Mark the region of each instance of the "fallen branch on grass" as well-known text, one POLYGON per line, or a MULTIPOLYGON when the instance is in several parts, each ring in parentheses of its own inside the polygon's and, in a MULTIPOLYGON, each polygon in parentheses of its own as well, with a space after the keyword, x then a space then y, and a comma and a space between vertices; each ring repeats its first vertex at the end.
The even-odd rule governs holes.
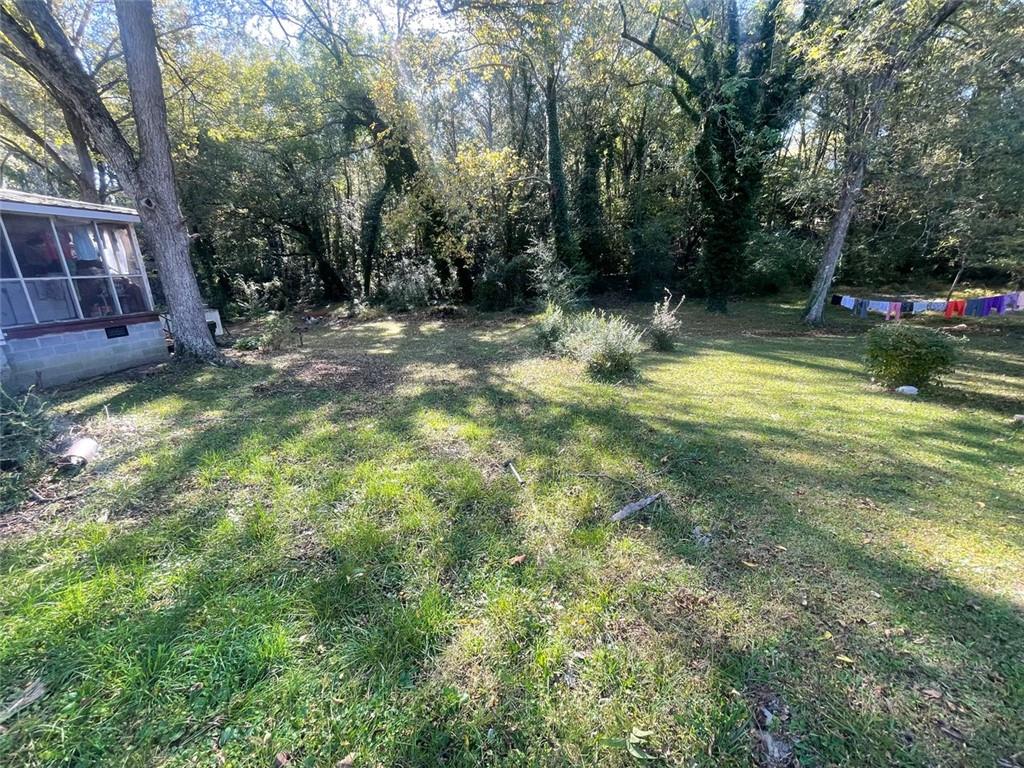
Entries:
POLYGON ((26 708, 45 695, 46 691, 45 685, 39 680, 35 680, 27 686, 25 690, 14 700, 0 711, 0 724, 1 724, 13 717, 19 712, 26 708))
POLYGON ((628 504, 623 507, 611 517, 612 522, 616 522, 624 520, 652 504, 663 496, 663 492, 659 492, 632 503, 628 504))

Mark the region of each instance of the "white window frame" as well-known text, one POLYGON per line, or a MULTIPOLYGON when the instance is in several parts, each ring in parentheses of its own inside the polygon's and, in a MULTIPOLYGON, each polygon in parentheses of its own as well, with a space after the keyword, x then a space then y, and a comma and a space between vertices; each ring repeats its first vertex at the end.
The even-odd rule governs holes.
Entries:
POLYGON ((11 257, 15 276, 3 278, 2 282, 18 283, 29 306, 33 322, 4 326, 5 329, 18 329, 44 325, 56 325, 83 321, 114 320, 154 311, 153 296, 133 223, 122 219, 93 218, 79 215, 68 216, 66 210, 62 208, 60 218, 76 220, 83 225, 92 227, 106 272, 106 277, 116 314, 88 318, 84 316, 75 284, 75 280, 91 280, 104 279, 99 276, 72 276, 56 226, 58 216, 28 211, 5 210, 0 213, 8 215, 23 216, 47 220, 59 252, 63 275, 25 278, 1 214, 0 216, 0 233, 11 257), (128 273, 116 277, 141 278, 144 290, 144 297, 147 307, 142 313, 123 313, 112 273, 103 254, 105 249, 98 224, 105 224, 115 227, 127 227, 139 273, 128 273), (76 318, 41 322, 27 286, 30 281, 63 281, 71 294, 76 318))

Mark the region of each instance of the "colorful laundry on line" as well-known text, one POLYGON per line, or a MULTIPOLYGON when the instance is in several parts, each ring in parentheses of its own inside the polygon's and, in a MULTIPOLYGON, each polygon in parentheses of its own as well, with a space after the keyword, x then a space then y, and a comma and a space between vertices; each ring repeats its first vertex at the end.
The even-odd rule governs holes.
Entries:
POLYGON ((941 312, 948 318, 968 316, 975 317, 986 317, 992 314, 1003 314, 1014 311, 1024 311, 1024 291, 972 299, 893 301, 864 299, 848 295, 833 294, 830 299, 830 304, 851 310, 854 315, 860 317, 867 317, 870 312, 884 315, 886 319, 898 320, 904 315, 921 314, 927 312, 941 312))

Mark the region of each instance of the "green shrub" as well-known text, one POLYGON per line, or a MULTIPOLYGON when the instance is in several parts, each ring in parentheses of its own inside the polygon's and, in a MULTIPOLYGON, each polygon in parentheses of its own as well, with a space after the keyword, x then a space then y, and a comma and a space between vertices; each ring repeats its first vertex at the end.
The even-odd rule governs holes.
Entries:
POLYGON ((482 311, 491 311, 521 307, 526 305, 531 294, 531 270, 532 262, 529 254, 520 254, 507 261, 498 261, 485 267, 480 279, 474 289, 474 301, 482 311))
POLYGON ((0 511, 5 511, 23 499, 29 482, 38 474, 43 464, 43 449, 51 434, 52 427, 45 402, 31 391, 21 395, 11 395, 0 386, 0 511))
POLYGON ((685 298, 681 298, 673 308, 671 292, 665 289, 665 295, 662 301, 655 304, 652 314, 648 335, 653 348, 662 351, 671 351, 674 347, 675 336, 682 324, 677 315, 685 298))
POLYGON ((636 360, 642 351, 641 332, 632 324, 618 316, 608 316, 602 312, 592 311, 572 318, 568 323, 565 334, 558 346, 561 351, 583 362, 591 374, 603 378, 622 377, 636 374, 636 360))
POLYGON ((956 348, 954 339, 945 333, 923 327, 898 322, 876 326, 867 333, 866 363, 868 372, 881 383, 891 387, 908 385, 918 387, 924 387, 953 370, 956 362, 956 348))
POLYGON ((289 313, 283 312, 270 312, 259 324, 259 333, 241 337, 235 342, 235 348, 242 350, 257 350, 262 352, 277 351, 283 348, 291 335, 294 324, 293 320, 289 313))
POLYGON ((746 247, 745 258, 749 266, 745 279, 744 288, 746 293, 754 295, 774 294, 791 288, 809 285, 815 274, 817 255, 814 244, 809 240, 784 233, 776 233, 759 231, 752 236, 746 247))
POLYGON ((567 308, 577 307, 582 301, 587 280, 575 271, 561 263, 558 258, 552 243, 546 240, 536 240, 527 251, 527 255, 533 265, 531 274, 537 294, 545 299, 548 303, 567 308))
POLYGON ((254 319, 262 316, 273 309, 283 309, 287 304, 287 298, 280 278, 275 278, 266 282, 247 280, 243 277, 237 276, 232 283, 233 302, 226 313, 231 316, 254 319))
POLYGON ((396 312, 410 311, 427 307, 447 297, 446 293, 432 262, 428 260, 418 261, 404 257, 393 265, 391 273, 382 287, 380 297, 388 310, 396 312))
POLYGON ((543 347, 549 350, 557 350, 566 332, 566 318, 562 309, 553 303, 548 303, 546 309, 540 316, 535 327, 536 336, 543 347))

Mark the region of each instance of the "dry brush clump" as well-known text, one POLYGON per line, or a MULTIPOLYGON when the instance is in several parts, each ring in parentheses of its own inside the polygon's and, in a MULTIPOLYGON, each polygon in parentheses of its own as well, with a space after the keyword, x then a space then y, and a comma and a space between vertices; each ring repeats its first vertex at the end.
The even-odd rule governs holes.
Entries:
POLYGON ((652 314, 648 334, 652 348, 659 351, 670 351, 674 348, 675 337, 682 325, 678 313, 686 297, 681 297, 674 307, 672 303, 672 293, 666 288, 662 301, 655 303, 652 314))
POLYGON ((633 376, 637 373, 636 362, 643 349, 641 340, 643 334, 636 326, 617 315, 611 315, 599 310, 573 316, 568 316, 556 305, 549 305, 538 321, 536 332, 543 346, 560 354, 574 358, 584 363, 591 375, 600 378, 621 378, 633 376))

